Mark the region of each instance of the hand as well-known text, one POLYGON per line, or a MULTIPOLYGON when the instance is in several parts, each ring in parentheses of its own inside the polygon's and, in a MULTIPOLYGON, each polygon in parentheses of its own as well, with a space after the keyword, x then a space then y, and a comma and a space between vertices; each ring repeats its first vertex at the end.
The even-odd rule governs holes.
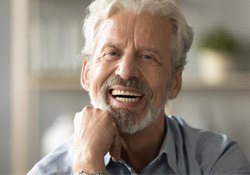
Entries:
POLYGON ((88 106, 86 106, 81 113, 77 113, 74 120, 74 124, 73 155, 73 172, 79 172, 83 170, 89 172, 93 172, 106 169, 104 163, 104 156, 108 151, 112 157, 113 161, 118 161, 120 158, 120 150, 121 150, 119 134, 116 123, 112 116, 109 112, 98 109, 88 106))

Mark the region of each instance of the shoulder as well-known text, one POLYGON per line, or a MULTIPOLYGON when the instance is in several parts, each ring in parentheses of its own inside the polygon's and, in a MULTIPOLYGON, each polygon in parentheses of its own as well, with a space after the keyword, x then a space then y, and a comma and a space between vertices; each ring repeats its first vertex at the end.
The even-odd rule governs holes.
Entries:
POLYGON ((44 174, 51 175, 62 175, 71 174, 71 162, 72 138, 69 138, 64 144, 60 146, 56 149, 51 152, 46 156, 34 165, 34 167, 29 171, 27 175, 40 175, 44 174))
POLYGON ((194 128, 192 127, 188 124, 181 118, 173 116, 169 116, 171 117, 168 117, 168 125, 170 128, 174 137, 180 142, 182 141, 186 146, 191 146, 197 148, 197 146, 200 146, 204 148, 202 149, 214 147, 223 149, 225 147, 233 142, 233 141, 229 139, 226 135, 207 130, 194 128))
POLYGON ((197 164, 201 168, 203 172, 210 173, 232 173, 236 174, 243 173, 250 173, 250 167, 249 162, 246 157, 241 150, 238 144, 225 135, 218 133, 206 130, 197 129, 190 126, 182 119, 177 117, 172 116, 168 118, 168 125, 170 128, 174 139, 179 150, 181 149, 186 155, 186 159, 190 162, 188 163, 197 164))

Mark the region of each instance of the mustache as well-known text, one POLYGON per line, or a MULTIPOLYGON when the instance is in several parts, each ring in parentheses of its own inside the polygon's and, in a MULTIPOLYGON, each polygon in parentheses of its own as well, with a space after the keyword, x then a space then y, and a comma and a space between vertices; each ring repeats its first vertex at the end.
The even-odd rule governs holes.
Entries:
POLYGON ((109 87, 116 85, 120 85, 122 86, 134 88, 138 90, 144 94, 148 99, 151 99, 153 95, 151 88, 144 82, 136 78, 135 78, 128 80, 123 79, 118 76, 111 76, 105 81, 101 89, 102 93, 106 93, 108 91, 109 87))

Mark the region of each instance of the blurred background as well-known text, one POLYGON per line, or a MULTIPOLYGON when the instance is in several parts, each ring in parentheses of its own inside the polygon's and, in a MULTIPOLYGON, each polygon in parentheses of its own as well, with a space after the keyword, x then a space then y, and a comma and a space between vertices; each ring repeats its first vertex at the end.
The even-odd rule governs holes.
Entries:
MULTIPOLYGON (((0 0, 0 110, 0 174, 24 174, 42 157, 72 134, 72 123, 75 112, 80 111, 89 101, 88 94, 82 90, 79 83, 81 63, 80 55, 83 44, 83 38, 81 32, 82 21, 85 15, 85 7, 91 2, 89 0, 0 0)), ((166 108, 167 113, 181 116, 191 125, 195 127, 212 130, 226 134, 238 142, 246 154, 250 158, 250 55, 250 31, 249 12, 250 0, 176 0, 194 31, 195 35, 193 46, 188 56, 188 64, 184 72, 182 91, 176 100, 170 102, 166 108)))

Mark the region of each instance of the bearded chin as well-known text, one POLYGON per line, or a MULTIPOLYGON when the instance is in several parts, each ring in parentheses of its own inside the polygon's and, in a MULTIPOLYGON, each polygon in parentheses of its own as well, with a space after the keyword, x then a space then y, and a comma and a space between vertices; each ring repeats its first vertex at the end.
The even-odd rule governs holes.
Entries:
POLYGON ((129 134, 133 134, 144 129, 150 125, 160 114, 163 110, 164 112, 165 103, 162 103, 162 105, 156 108, 151 104, 151 100, 149 101, 148 102, 144 112, 141 113, 137 112, 133 112, 127 109, 121 108, 113 108, 108 104, 106 96, 108 96, 101 93, 99 93, 97 98, 95 100, 91 94, 90 93, 91 103, 93 107, 101 109, 110 112, 116 121, 117 124, 120 132, 129 134))

